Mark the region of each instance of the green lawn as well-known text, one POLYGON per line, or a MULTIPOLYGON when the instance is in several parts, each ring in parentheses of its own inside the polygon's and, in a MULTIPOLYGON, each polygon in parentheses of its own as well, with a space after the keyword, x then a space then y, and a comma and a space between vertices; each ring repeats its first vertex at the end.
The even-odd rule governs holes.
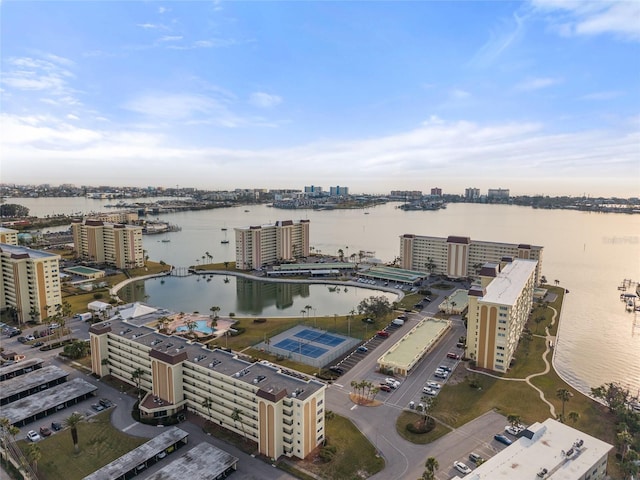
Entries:
POLYGON ((417 444, 425 444, 430 443, 450 432, 451 429, 437 422, 435 428, 430 432, 422 434, 418 434, 408 431, 406 427, 408 423, 413 423, 422 419, 422 415, 413 412, 403 411, 398 417, 396 423, 396 430, 398 434, 408 441, 417 444))
MULTIPOLYGON (((97 415, 86 421, 81 422, 78 426, 78 433, 80 452, 75 454, 70 429, 65 429, 37 443, 42 455, 38 463, 38 476, 40 480, 79 480, 147 441, 141 438, 129 436, 110 426, 109 411, 97 415)), ((18 444, 26 455, 28 442, 19 440, 18 444)))
POLYGON ((325 421, 326 436, 328 444, 336 447, 336 453, 333 459, 328 463, 316 462, 311 457, 304 462, 295 462, 294 466, 298 464, 302 470, 310 471, 322 479, 335 480, 346 480, 370 477, 384 468, 384 460, 376 454, 376 449, 353 424, 348 418, 334 415, 325 421))

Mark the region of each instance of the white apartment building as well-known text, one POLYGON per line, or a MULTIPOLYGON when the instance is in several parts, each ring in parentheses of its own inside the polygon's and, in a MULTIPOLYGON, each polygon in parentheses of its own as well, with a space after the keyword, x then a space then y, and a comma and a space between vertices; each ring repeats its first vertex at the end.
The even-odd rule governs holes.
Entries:
POLYGON ((76 257, 93 262, 111 265, 121 269, 140 267, 144 267, 144 254, 142 240, 142 227, 104 222, 100 220, 88 220, 83 221, 74 221, 71 226, 74 242, 76 257))
POLYGON ((400 239, 400 248, 401 268, 445 275, 452 278, 460 278, 472 276, 477 276, 479 270, 486 262, 498 262, 505 257, 537 260, 535 279, 537 285, 540 281, 542 268, 543 247, 526 244, 514 244, 473 240, 469 237, 456 236, 442 237, 423 236, 411 234, 403 234, 400 239))
POLYGON ((251 363, 240 358, 237 354, 218 349, 210 350, 200 344, 190 342, 180 337, 161 334, 146 326, 137 326, 122 320, 114 319, 92 325, 90 331, 92 371, 99 376, 110 374, 134 386, 133 371, 141 369, 140 385, 147 393, 140 402, 141 415, 155 419, 187 409, 256 443, 260 454, 276 460, 281 456, 304 458, 321 443, 325 436, 324 416, 325 386, 322 382, 266 362, 251 363))
POLYGON ((541 423, 537 422, 528 427, 520 438, 512 444, 474 469, 471 473, 465 476, 465 480, 525 479, 546 480, 602 480, 607 478, 607 456, 613 446, 592 436, 552 419, 548 419, 541 423))
POLYGON ((20 323, 30 320, 40 321, 56 313, 56 306, 62 304, 62 299, 60 287, 59 255, 14 245, 0 244, 0 308, 5 309, 14 308, 20 323))
POLYGON ((536 260, 508 260, 500 264, 488 262, 480 271, 481 284, 471 286, 468 293, 467 336, 467 355, 476 362, 477 367, 503 372, 508 369, 523 329, 528 319, 532 307, 535 284, 536 260))
POLYGON ((284 261, 292 260, 309 255, 309 220, 301 220, 297 221, 287 220, 266 225, 235 228, 236 250, 236 268, 244 270, 259 269, 266 265, 284 261))
POLYGON ((18 231, 16 230, 3 227, 0 227, 0 243, 10 245, 18 245, 18 231))

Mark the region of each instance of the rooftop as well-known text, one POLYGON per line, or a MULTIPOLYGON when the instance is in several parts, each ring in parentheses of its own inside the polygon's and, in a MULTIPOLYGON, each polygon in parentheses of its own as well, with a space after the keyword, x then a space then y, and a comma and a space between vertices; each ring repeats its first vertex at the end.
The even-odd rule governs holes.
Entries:
POLYGON ((55 366, 47 366, 36 370, 26 375, 22 375, 8 380, 2 384, 0 396, 2 400, 7 399, 15 395, 50 382, 66 378, 70 374, 55 366))
POLYGON ((182 480, 187 477, 190 480, 207 480, 212 478, 216 478, 238 462, 237 458, 220 449, 208 443, 201 443, 193 448, 163 468, 147 478, 147 480, 182 480))
POLYGON ((31 249, 31 248, 19 246, 0 243, 0 252, 6 253, 12 257, 19 257, 24 256, 24 258, 38 259, 49 258, 51 259, 60 258, 59 255, 44 251, 31 249))
POLYGON ((486 302, 512 306, 519 296, 528 279, 534 274, 537 264, 536 260, 530 260, 516 259, 511 263, 507 264, 487 286, 483 301, 486 302))
POLYGON ((525 431, 522 437, 474 470, 472 474, 465 477, 466 480, 524 479, 571 480, 581 478, 604 459, 613 446, 553 419, 548 419, 541 423, 534 423, 525 431), (546 473, 540 475, 545 469, 546 473))
POLYGON ((33 358, 31 359, 27 359, 11 365, 0 367, 0 377, 5 378, 5 376, 10 377, 12 373, 18 371, 26 369, 30 367, 37 367, 42 364, 43 364, 43 360, 38 358, 33 358))

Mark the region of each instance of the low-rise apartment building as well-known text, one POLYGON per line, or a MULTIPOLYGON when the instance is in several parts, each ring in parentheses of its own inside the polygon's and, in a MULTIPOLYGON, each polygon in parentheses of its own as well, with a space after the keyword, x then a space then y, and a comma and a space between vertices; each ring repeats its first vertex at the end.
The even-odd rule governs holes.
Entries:
POLYGON ((144 267, 144 255, 142 237, 142 227, 112 223, 107 223, 101 220, 88 220, 82 221, 74 221, 71 226, 74 242, 76 257, 87 261, 111 265, 122 269, 144 267))
POLYGON ((9 244, 0 244, 0 309, 13 309, 20 323, 32 320, 39 322, 43 319, 56 313, 56 306, 62 304, 59 264, 60 256, 52 253, 9 244))
POLYGON ((161 334, 146 326, 137 326, 122 320, 112 320, 92 325, 90 332, 92 371, 99 376, 110 374, 132 385, 138 383, 147 393, 139 403, 142 416, 159 418, 187 409, 256 443, 260 454, 275 459, 281 456, 304 458, 325 439, 324 420, 324 401, 325 385, 319 381, 266 362, 251 363, 234 353, 219 349, 211 350, 180 337, 161 334))
POLYGON ((14 245, 18 246, 18 230, 16 230, 4 227, 0 227, 0 243, 3 244, 14 245))
POLYGON ((452 278, 463 278, 477 275, 480 268, 487 262, 499 262, 502 257, 537 260, 536 276, 536 284, 540 282, 542 266, 543 247, 526 244, 515 244, 473 240, 469 237, 456 236, 442 237, 423 236, 411 234, 403 234, 400 239, 400 248, 401 268, 429 272, 435 274, 442 274, 452 278))
POLYGON ((501 264, 491 263, 485 265, 480 272, 481 285, 471 285, 468 294, 467 334, 467 356, 475 361, 477 367, 502 372, 508 369, 519 340, 532 308, 535 280, 536 264, 535 260, 505 259, 501 264))
POLYGON ((236 250, 236 268, 244 270, 259 269, 266 265, 308 256, 309 252, 309 220, 302 220, 296 221, 288 220, 266 225, 235 228, 236 250))

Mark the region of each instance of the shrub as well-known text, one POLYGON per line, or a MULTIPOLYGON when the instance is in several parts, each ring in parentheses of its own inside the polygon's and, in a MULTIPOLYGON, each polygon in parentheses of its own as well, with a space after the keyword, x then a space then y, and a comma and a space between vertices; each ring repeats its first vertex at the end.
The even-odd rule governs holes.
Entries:
POLYGON ((104 296, 104 294, 100 292, 98 292, 93 294, 93 298, 97 300, 102 299, 104 296))
POLYGON ((435 422, 432 417, 428 417, 426 422, 423 424, 422 420, 415 422, 411 422, 406 425, 406 429, 411 433, 416 434, 423 434, 429 432, 435 428, 435 422))

